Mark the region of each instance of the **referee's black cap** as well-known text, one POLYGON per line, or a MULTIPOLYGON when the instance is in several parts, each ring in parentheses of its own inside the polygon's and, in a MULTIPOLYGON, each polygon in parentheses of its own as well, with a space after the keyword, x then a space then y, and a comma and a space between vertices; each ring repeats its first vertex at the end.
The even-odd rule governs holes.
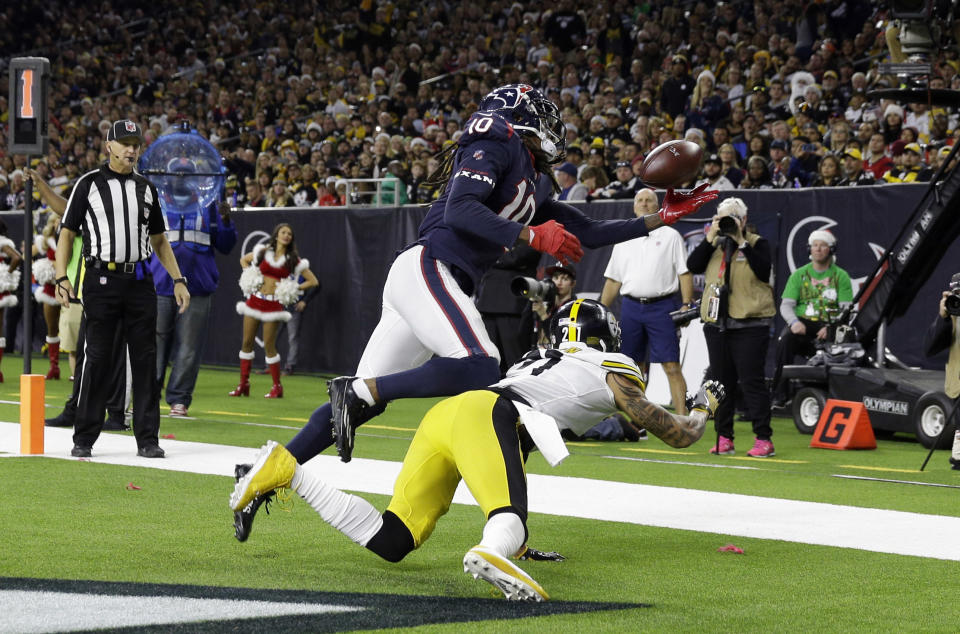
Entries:
POLYGON ((127 137, 134 137, 138 138, 142 145, 144 141, 144 137, 140 126, 136 123, 128 119, 123 119, 113 122, 107 133, 107 141, 119 141, 127 137))

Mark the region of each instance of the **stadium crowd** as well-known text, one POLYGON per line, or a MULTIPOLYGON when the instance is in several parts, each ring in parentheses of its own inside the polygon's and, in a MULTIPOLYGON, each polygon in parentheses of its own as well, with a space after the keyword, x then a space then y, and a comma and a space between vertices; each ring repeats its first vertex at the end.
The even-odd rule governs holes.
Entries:
MULTIPOLYGON (((345 179, 399 177, 405 186, 382 191, 381 203, 424 202, 433 194, 422 185, 436 164, 432 155, 457 140, 460 127, 486 92, 497 85, 523 81, 541 89, 560 106, 567 126, 568 158, 593 199, 616 195, 617 165, 634 169, 653 146, 683 137, 698 142, 723 176, 736 188, 779 188, 925 180, 940 164, 958 129, 958 107, 902 106, 867 96, 871 89, 889 87, 898 79, 878 74, 877 64, 890 58, 883 24, 889 17, 886 2, 774 0, 750 2, 603 2, 599 10, 571 0, 477 3, 391 1, 373 2, 202 3, 175 0, 159 5, 141 2, 92 6, 57 1, 0 13, 0 55, 44 55, 52 61, 50 153, 32 160, 38 173, 64 192, 78 176, 102 162, 104 130, 123 113, 142 123, 148 143, 184 119, 219 147, 229 170, 228 188, 240 206, 345 205, 345 179)), ((0 149, 0 210, 23 206, 25 158, 0 149)), ((933 61, 932 88, 960 88, 960 58, 953 46, 941 48, 933 61)))

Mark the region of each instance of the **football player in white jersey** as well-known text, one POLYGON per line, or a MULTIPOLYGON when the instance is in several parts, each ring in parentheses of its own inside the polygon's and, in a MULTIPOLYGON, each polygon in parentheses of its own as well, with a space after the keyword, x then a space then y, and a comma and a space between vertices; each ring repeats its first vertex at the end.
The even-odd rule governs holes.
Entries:
POLYGON ((614 316, 599 302, 579 298, 560 307, 550 325, 553 349, 531 351, 509 370, 505 379, 486 389, 470 391, 441 401, 425 415, 412 441, 394 487, 394 497, 382 514, 364 499, 333 488, 302 467, 284 447, 270 440, 262 449, 255 464, 237 483, 229 503, 235 511, 282 486, 294 489, 329 523, 354 541, 393 563, 427 541, 439 518, 446 513, 462 477, 487 518, 479 544, 468 551, 463 560, 464 570, 500 589, 509 600, 547 600, 547 591, 510 559, 526 551, 527 490, 524 465, 527 454, 536 447, 553 466, 567 455, 559 430, 567 428, 580 435, 604 417, 620 410, 672 447, 687 447, 702 436, 706 423, 724 396, 722 385, 707 380, 689 403, 689 416, 675 415, 644 399, 645 378, 636 364, 619 350, 619 327, 614 316))

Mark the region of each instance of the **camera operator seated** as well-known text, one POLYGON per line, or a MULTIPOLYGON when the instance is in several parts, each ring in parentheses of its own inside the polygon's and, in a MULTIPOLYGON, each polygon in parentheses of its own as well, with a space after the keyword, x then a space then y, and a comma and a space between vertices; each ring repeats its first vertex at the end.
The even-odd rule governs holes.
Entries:
MULTIPOLYGON (((686 263, 692 274, 705 273, 705 287, 701 304, 701 318, 708 351, 711 378, 719 380, 732 395, 740 387, 755 437, 755 444, 746 454, 751 457, 767 457, 775 455, 770 424, 770 395, 766 385, 764 368, 769 341, 769 331, 776 313, 772 288, 768 282, 771 270, 770 244, 747 225, 747 205, 739 198, 733 197, 722 200, 704 239, 690 254, 686 263)), ((734 455, 734 398, 725 400, 716 413, 717 440, 709 453, 724 455, 734 455)))
POLYGON ((782 408, 789 399, 788 385, 781 381, 782 366, 793 364, 797 354, 808 358, 814 354, 818 345, 823 345, 831 336, 831 326, 842 310, 852 303, 852 285, 848 273, 836 265, 835 256, 837 245, 836 237, 829 231, 822 229, 811 232, 808 238, 809 263, 795 270, 788 279, 782 295, 780 313, 786 324, 777 342, 773 403, 773 408, 782 408))
MULTIPOLYGON (((924 351, 927 356, 932 356, 949 347, 949 355, 945 370, 944 394, 955 400, 954 408, 958 406, 957 399, 960 394, 960 272, 951 279, 949 290, 943 291, 939 305, 938 316, 927 330, 924 342, 924 351)), ((950 460, 953 470, 960 470, 960 426, 955 426, 955 431, 950 460)))
POLYGON ((529 348, 546 347, 549 343, 548 323, 555 311, 566 302, 576 298, 573 292, 576 285, 576 270, 571 266, 558 262, 546 269, 544 278, 538 281, 531 278, 514 278, 511 288, 515 294, 525 296, 530 300, 524 309, 521 317, 520 328, 521 337, 528 337, 529 348))

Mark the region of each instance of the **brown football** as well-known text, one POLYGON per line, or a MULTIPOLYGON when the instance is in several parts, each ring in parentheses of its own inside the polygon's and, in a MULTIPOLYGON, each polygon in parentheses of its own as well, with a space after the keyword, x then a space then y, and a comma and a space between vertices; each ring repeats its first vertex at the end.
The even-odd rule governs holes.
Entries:
POLYGON ((701 146, 694 142, 683 140, 673 140, 660 145, 653 149, 645 159, 642 164, 639 175, 640 179, 648 186, 662 189, 680 186, 696 177, 700 169, 703 152, 701 146))

